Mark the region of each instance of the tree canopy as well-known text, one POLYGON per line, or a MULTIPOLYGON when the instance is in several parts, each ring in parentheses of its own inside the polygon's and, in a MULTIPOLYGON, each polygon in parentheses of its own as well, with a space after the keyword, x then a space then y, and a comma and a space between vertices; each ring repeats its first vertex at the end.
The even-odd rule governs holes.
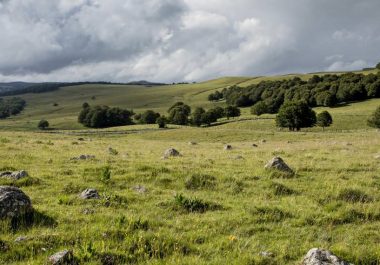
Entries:
POLYGON ((305 101, 296 101, 292 102, 290 101, 282 105, 276 118, 276 123, 278 127, 288 128, 289 130, 293 131, 297 130, 298 131, 302 128, 313 127, 316 123, 316 114, 308 105, 305 101))

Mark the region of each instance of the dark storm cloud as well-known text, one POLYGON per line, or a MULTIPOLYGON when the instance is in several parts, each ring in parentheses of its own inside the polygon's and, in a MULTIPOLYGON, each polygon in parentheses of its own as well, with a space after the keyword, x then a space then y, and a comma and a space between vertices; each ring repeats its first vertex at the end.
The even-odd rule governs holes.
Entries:
POLYGON ((352 70, 373 65, 380 60, 380 24, 378 20, 380 2, 376 0, 359 1, 349 0, 268 0, 264 1, 252 0, 148 0, 144 1, 138 0, 9 0, 0 2, 0 33, 2 37, 0 44, 0 80, 56 81, 93 80, 126 81, 134 79, 144 79, 160 81, 200 80, 225 75, 255 75, 328 70, 352 70))

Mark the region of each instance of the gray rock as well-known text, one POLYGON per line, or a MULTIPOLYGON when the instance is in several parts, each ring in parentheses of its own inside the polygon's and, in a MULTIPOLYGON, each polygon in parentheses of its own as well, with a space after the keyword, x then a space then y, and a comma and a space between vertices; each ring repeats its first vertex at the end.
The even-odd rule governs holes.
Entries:
POLYGON ((95 159, 95 156, 93 155, 79 155, 81 156, 71 158, 70 160, 75 161, 84 160, 88 160, 95 159))
POLYGON ((138 185, 134 187, 133 186, 133 190, 134 190, 139 193, 146 193, 147 191, 147 190, 144 186, 138 185))
POLYGON ((256 144, 252 144, 252 148, 253 147, 257 148, 259 146, 256 144))
POLYGON ((28 237, 26 236, 20 236, 18 237, 13 241, 17 243, 28 240, 28 237))
POLYGON ((316 248, 314 248, 310 250, 309 251, 303 260, 302 265, 353 265, 336 256, 331 252, 330 251, 316 248))
POLYGON ((270 258, 270 257, 274 257, 274 254, 272 252, 262 251, 261 253, 260 251, 260 256, 270 258))
POLYGON ((195 146, 193 145, 197 145, 197 143, 192 141, 190 141, 189 144, 190 145, 195 146))
POLYGON ((167 149, 164 153, 164 158, 174 157, 178 157, 182 155, 175 149, 173 148, 169 148, 171 149, 167 149))
POLYGON ((100 199, 100 197, 97 190, 93 189, 88 189, 84 190, 80 195, 80 198, 85 199, 100 199))
POLYGON ((30 199, 23 191, 16 187, 4 186, 0 186, 0 219, 10 218, 15 217, 19 217, 29 213, 32 213, 33 211, 32 205, 30 199))
POLYGON ((71 250, 64 250, 54 254, 48 258, 50 264, 57 265, 69 265, 76 264, 73 253, 71 250))
POLYGON ((380 160, 380 153, 379 155, 375 155, 374 158, 378 160, 380 160))
POLYGON ((18 180, 24 178, 28 176, 28 173, 24 170, 20 170, 22 171, 17 171, 11 172, 9 171, 0 173, 0 177, 13 178, 11 179, 18 180))
POLYGON ((264 138, 263 140, 262 138, 261 143, 266 143, 267 142, 264 138))
POLYGON ((265 166, 265 169, 272 169, 281 171, 290 173, 294 173, 294 171, 285 163, 281 157, 274 157, 273 159, 268 162, 265 166))
POLYGON ((232 146, 230 145, 225 145, 224 148, 224 150, 232 150, 232 146))

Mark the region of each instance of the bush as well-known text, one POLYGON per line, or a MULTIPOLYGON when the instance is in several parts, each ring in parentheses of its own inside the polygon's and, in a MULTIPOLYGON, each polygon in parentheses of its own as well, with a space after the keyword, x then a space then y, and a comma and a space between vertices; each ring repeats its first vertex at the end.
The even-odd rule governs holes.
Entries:
POLYGON ((254 105, 251 109, 251 114, 259 116, 263 114, 268 113, 268 108, 265 102, 261 101, 260 101, 254 105))
POLYGON ((49 122, 47 120, 43 119, 39 121, 38 125, 37 125, 39 129, 44 130, 49 127, 49 122))
POLYGON ((104 128, 116 126, 120 126, 129 125, 133 124, 131 117, 134 113, 131 111, 118 108, 111 108, 107 106, 98 106, 92 107, 87 104, 84 104, 82 109, 78 117, 78 122, 82 124, 87 127, 94 128, 104 128))
POLYGON ((145 124, 155 124, 157 120, 161 115, 160 114, 155 112, 151 110, 147 110, 142 114, 139 120, 140 123, 145 124))
POLYGON ((166 128, 167 122, 167 118, 164 116, 160 116, 162 117, 157 118, 156 122, 160 129, 161 128, 166 128))
POLYGON ((380 128, 380 105, 369 119, 368 121, 368 125, 371 127, 377 128, 380 128))
POLYGON ((341 200, 352 203, 365 203, 372 202, 373 200, 373 198, 372 198, 363 192, 359 190, 355 189, 344 189, 339 193, 337 198, 340 200, 341 200))
POLYGON ((198 126, 198 127, 202 125, 203 121, 203 119, 202 115, 206 112, 203 108, 199 107, 198 107, 193 111, 192 115, 192 119, 191 120, 193 125, 198 126))
POLYGON ((278 183, 272 183, 270 187, 271 187, 274 193, 274 195, 278 196, 282 196, 291 195, 295 194, 295 191, 289 188, 282 184, 278 183))
POLYGON ((225 118, 226 116, 229 120, 230 117, 239 117, 241 114, 240 109, 237 107, 233 106, 229 106, 224 109, 225 118))
POLYGON ((190 198, 190 199, 185 197, 181 194, 177 195, 175 195, 174 200, 175 200, 175 204, 187 212, 191 213, 194 212, 204 213, 208 210, 214 210, 220 208, 219 206, 208 202, 206 202, 196 198, 190 198))
POLYGON ((329 112, 325 111, 323 111, 317 115, 317 124, 318 126, 323 128, 328 127, 333 123, 333 121, 332 117, 329 112))
POLYGON ((316 122, 316 116, 315 112, 311 109, 305 101, 300 101, 296 102, 288 102, 283 105, 280 109, 278 114, 276 117, 276 123, 278 127, 289 128, 290 131, 298 131, 302 128, 313 127, 316 122))
POLYGON ((187 105, 182 102, 178 102, 173 105, 173 106, 169 108, 168 113, 169 111, 169 120, 172 124, 181 125, 186 125, 189 123, 189 119, 188 118, 191 113, 191 109, 190 106, 187 105))

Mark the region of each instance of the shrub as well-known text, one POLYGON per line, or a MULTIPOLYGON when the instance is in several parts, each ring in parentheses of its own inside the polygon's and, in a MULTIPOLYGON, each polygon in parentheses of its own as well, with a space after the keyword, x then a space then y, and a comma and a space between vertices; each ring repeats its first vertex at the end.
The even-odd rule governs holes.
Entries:
POLYGON ((39 129, 44 130, 49 127, 49 122, 47 120, 43 119, 41 120, 40 120, 37 126, 39 129))
POLYGON ((380 128, 380 106, 379 106, 369 119, 368 121, 368 125, 371 127, 378 128, 380 128))
POLYGON ((169 111, 169 121, 174 124, 179 125, 187 125, 189 121, 188 118, 191 113, 191 109, 190 106, 187 105, 182 102, 178 102, 173 105, 173 106, 169 108, 168 113, 169 111))
POLYGON ((162 117, 157 118, 156 122, 159 128, 166 128, 167 122, 168 122, 166 117, 164 116, 160 116, 162 117))
POLYGON ((260 223, 279 222, 280 222, 288 218, 291 218, 292 216, 291 214, 284 211, 276 207, 273 208, 269 207, 255 207, 252 212, 252 213, 256 218, 256 222, 260 223))
POLYGON ((108 183, 110 181, 111 177, 111 171, 109 166, 104 167, 101 171, 100 180, 104 183, 108 183))
POLYGON ((241 114, 240 109, 238 107, 234 106, 229 106, 224 109, 225 117, 227 117, 229 119, 231 117, 239 117, 241 114))
POLYGON ((181 194, 177 195, 176 194, 174 198, 175 202, 176 206, 177 206, 189 213, 195 212, 202 213, 206 212, 208 210, 214 210, 219 208, 221 207, 217 205, 212 203, 206 202, 202 200, 195 198, 187 198, 185 197, 181 194))
POLYGON ((192 116, 192 120, 191 120, 193 125, 198 126, 198 127, 202 125, 203 121, 202 115, 206 112, 205 111, 203 108, 199 107, 198 107, 193 111, 192 116))
POLYGON ((194 190, 206 188, 211 188, 215 187, 215 180, 216 180, 214 176, 207 175, 203 174, 193 174, 191 177, 186 180, 185 185, 186 189, 194 190))
POLYGON ((251 114, 259 116, 263 114, 268 113, 268 108, 265 102, 261 101, 260 101, 254 105, 251 109, 251 114))
POLYGON ((289 188, 282 184, 278 183, 272 183, 270 187, 271 187, 274 193, 274 195, 279 196, 281 196, 292 195, 296 193, 295 191, 289 188))
POLYGON ((151 110, 148 110, 141 114, 140 120, 139 118, 140 123, 145 124, 155 124, 157 120, 161 115, 160 114, 155 112, 151 110))
POLYGON ((299 101, 297 102, 288 102, 282 105, 276 118, 276 123, 278 127, 282 127, 289 128, 290 131, 295 131, 295 130, 299 131, 301 128, 312 127, 316 124, 316 116, 315 112, 311 109, 305 101, 299 101))

